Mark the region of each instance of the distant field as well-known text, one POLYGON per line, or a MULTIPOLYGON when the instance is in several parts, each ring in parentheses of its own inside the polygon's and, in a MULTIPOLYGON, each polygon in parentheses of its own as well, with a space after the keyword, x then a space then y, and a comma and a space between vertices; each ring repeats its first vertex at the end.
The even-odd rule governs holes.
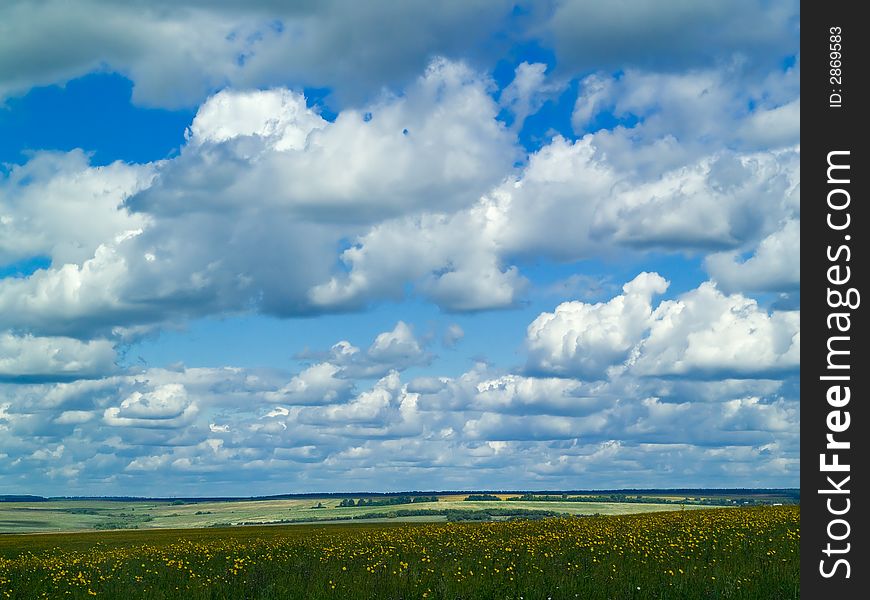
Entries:
POLYGON ((479 523, 377 524, 356 521, 340 525, 284 526, 132 531, 0 536, 0 599, 29 600, 36 598, 150 598, 166 600, 270 599, 295 598, 346 600, 378 598, 473 599, 511 598, 515 599, 666 600, 799 600, 800 507, 794 505, 662 512, 644 514, 479 523))
MULTIPOLYGON (((332 521, 404 509, 481 511, 491 509, 543 510, 574 515, 615 515, 680 510, 682 506, 675 504, 604 502, 464 501, 465 495, 440 496, 438 501, 386 506, 340 507, 338 498, 204 502, 177 505, 169 502, 131 502, 87 500, 36 502, 0 502, 0 533, 60 532, 102 529, 194 528, 315 519, 332 521)), ((443 521, 446 517, 439 515, 403 517, 401 521, 443 521)), ((685 504, 685 509, 703 508, 685 504)))

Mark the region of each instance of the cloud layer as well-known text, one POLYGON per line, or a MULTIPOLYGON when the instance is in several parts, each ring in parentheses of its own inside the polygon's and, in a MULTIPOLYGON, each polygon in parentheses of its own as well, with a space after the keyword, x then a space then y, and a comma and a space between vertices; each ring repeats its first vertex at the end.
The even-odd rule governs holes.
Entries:
POLYGON ((117 72, 132 80, 134 106, 197 109, 178 151, 152 163, 92 165, 90 149, 29 151, 22 164, 0 166, 0 485, 32 492, 179 494, 324 490, 489 487, 582 487, 728 485, 793 485, 798 481, 800 310, 800 68, 797 3, 744 0, 727 9, 717 2, 625 2, 616 7, 583 1, 402 3, 225 1, 146 2, 21 0, 0 7, 0 102, 92 72, 117 72), (236 319, 326 323, 314 340, 289 339, 286 363, 255 368, 219 363, 137 365, 128 353, 144 341, 194 324, 236 319), (359 327, 371 312, 389 313, 390 323, 362 339, 359 327), (523 340, 514 355, 505 340, 523 340))
MULTIPOLYGON (((0 411, 0 433, 7 455, 3 480, 39 489, 63 483, 70 493, 98 487, 111 493, 193 494, 205 476, 212 479, 211 490, 238 490, 238 481, 247 480, 246 493, 266 493, 281 482, 284 488, 314 490, 361 489, 373 469, 388 471, 380 489, 475 488, 482 469, 490 487, 516 487, 517 481, 538 488, 635 485, 646 486, 687 485, 714 472, 720 484, 785 484, 797 475, 799 404, 794 396, 796 379, 729 379, 712 384, 689 379, 677 382, 634 370, 611 371, 608 377, 594 381, 503 373, 481 364, 457 377, 405 378, 396 368, 366 384, 336 362, 315 363, 287 380, 278 375, 242 369, 152 369, 90 381, 17 385, 0 411), (150 487, 156 471, 160 473, 161 490, 150 487)), ((388 339, 405 336, 402 322, 378 337, 366 353, 371 358, 388 339)), ((394 354, 400 363, 408 354, 394 354)))

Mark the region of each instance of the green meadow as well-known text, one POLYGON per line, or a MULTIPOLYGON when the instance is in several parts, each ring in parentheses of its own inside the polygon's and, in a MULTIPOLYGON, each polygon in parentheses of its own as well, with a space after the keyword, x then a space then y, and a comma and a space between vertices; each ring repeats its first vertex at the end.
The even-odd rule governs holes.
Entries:
POLYGON ((508 520, 473 523, 370 523, 354 521, 342 524, 122 531, 0 536, 0 598, 27 600, 42 598, 141 598, 167 600, 272 600, 294 598, 345 600, 366 599, 420 599, 605 600, 798 600, 799 592, 800 507, 794 505, 655 512, 643 514, 508 520))

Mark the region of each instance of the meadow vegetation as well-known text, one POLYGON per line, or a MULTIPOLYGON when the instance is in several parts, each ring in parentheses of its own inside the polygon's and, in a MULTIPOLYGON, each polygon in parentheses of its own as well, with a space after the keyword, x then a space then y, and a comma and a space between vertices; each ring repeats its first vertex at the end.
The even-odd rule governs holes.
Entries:
POLYGON ((796 505, 665 512, 631 515, 557 518, 476 523, 410 524, 367 524, 253 527, 218 529, 126 531, 0 537, 0 598, 28 599, 45 598, 264 599, 291 598, 334 599, 378 598, 475 599, 505 598, 531 600, 583 598, 589 600, 643 600, 682 599, 787 600, 799 598, 800 509, 796 505))

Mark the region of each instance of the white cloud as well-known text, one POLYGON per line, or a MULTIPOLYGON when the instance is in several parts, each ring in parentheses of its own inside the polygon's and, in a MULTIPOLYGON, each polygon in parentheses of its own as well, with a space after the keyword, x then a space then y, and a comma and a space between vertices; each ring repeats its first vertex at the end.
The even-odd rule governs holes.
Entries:
POLYGON ((264 91, 247 91, 225 90, 211 97, 200 106, 188 132, 188 141, 194 147, 208 143, 217 144, 244 136, 256 136, 269 139, 269 146, 277 151, 297 150, 304 149, 308 135, 315 130, 323 128, 328 123, 306 106, 305 98, 286 89, 273 89, 264 91))
POLYGON ((5 175, 0 170, 0 266, 19 260, 40 256, 48 258, 54 265, 75 264, 90 258, 99 245, 125 231, 140 228, 147 222, 147 216, 133 214, 119 208, 125 199, 149 184, 153 170, 152 165, 130 165, 119 162, 99 167, 90 167, 86 154, 79 149, 66 153, 40 151, 32 154, 25 165, 13 165, 5 175))
POLYGON ((293 405, 322 404, 330 404, 343 400, 352 388, 352 382, 346 379, 339 378, 342 368, 332 363, 324 362, 310 366, 292 378, 288 384, 273 392, 266 392, 264 397, 271 402, 293 405))
POLYGON ((106 424, 119 427, 176 428, 187 425, 199 410, 196 403, 190 400, 184 385, 177 383, 163 384, 150 391, 143 393, 136 391, 122 401, 118 407, 109 407, 104 412, 103 419, 106 424))
POLYGON ((81 378, 103 376, 116 370, 115 362, 116 354, 112 343, 105 340, 97 340, 85 342, 65 337, 35 337, 31 335, 17 336, 7 332, 0 332, 0 380, 42 380, 81 378))
POLYGON ((601 379, 609 367, 622 363, 648 330, 653 309, 651 304, 652 296, 666 292, 669 283, 656 273, 642 273, 623 287, 623 293, 605 303, 589 304, 581 302, 569 302, 559 305, 553 313, 543 313, 530 324, 527 331, 527 344, 529 351, 529 369, 556 374, 574 375, 585 378, 601 379))
POLYGON ((398 321, 395 327, 392 331, 380 333, 376 338, 368 350, 368 356, 375 361, 387 363, 405 362, 409 359, 415 360, 422 354, 422 350, 410 327, 402 321, 398 321))
POLYGON ((796 479, 799 442, 799 405, 795 400, 797 379, 707 382, 613 373, 610 380, 591 384, 567 378, 540 378, 501 373, 480 365, 458 377, 404 384, 395 372, 353 395, 326 406, 275 407, 265 396, 281 388, 281 380, 263 381, 257 373, 240 369, 151 370, 89 382, 0 387, 9 399, 0 411, 0 440, 9 459, 0 480, 33 482, 65 470, 78 472, 77 486, 115 475, 115 483, 103 482, 112 493, 147 492, 157 480, 180 491, 204 485, 186 478, 190 474, 213 474, 225 483, 206 484, 227 493, 274 493, 305 481, 310 489, 335 490, 336 481, 356 490, 375 469, 388 475, 377 484, 384 489, 472 486, 483 472, 497 486, 520 481, 552 488, 567 487, 581 473, 601 486, 638 483, 696 485, 712 472, 720 483, 760 482, 786 484, 796 479), (35 468, 35 459, 51 462, 35 468), (664 474, 646 481, 659 468, 664 474))
MULTIPOLYGON (((134 80, 134 103, 163 106, 200 105, 179 156, 155 164, 91 166, 84 152, 40 153, 0 175, 0 266, 46 256, 51 267, 0 281, 0 441, 4 466, 0 485, 39 485, 56 476, 81 494, 105 479, 109 494, 151 489, 155 480, 200 495, 202 482, 231 493, 372 488, 372 472, 383 489, 498 486, 572 487, 579 477, 602 486, 755 485, 793 484, 799 473, 799 312, 766 309, 747 293, 794 291, 799 285, 799 66, 782 70, 782 58, 796 51, 796 4, 742 0, 738 12, 706 1, 694 4, 634 2, 618 19, 610 6, 561 1, 516 19, 533 41, 555 45, 557 70, 523 62, 499 95, 474 47, 513 7, 503 3, 329 3, 291 7, 263 1, 128 3, 47 0, 41 3, 11 2, 0 8, 0 58, 0 98, 97 69, 121 72, 134 80), (325 352, 300 355, 312 361, 295 374, 234 368, 115 369, 115 347, 166 324, 206 315, 257 312, 281 317, 364 309, 379 301, 421 297, 450 312, 524 306, 525 266, 622 256, 633 265, 661 249, 703 263, 712 281, 662 302, 668 281, 646 272, 618 290, 591 286, 581 273, 559 284, 575 299, 535 318, 527 330, 528 360, 524 374, 479 364, 464 373, 438 376, 437 364, 407 383, 401 372, 434 363, 428 340, 404 320, 359 348, 344 339, 325 352), (552 138, 522 162, 516 131, 577 72, 584 75, 571 120, 581 139, 552 138), (331 86, 336 119, 322 117, 297 90, 331 86), (602 22, 623 29, 620 37, 601 40, 602 22), (499 123, 498 114, 513 114, 513 129, 499 123), (616 119, 625 125, 591 131, 616 119), (471 56, 467 62, 430 56, 471 56), (405 24, 427 22, 426 33, 405 24), (84 18, 98 7, 102 19, 84 18)), ((466 335, 455 323, 443 334, 446 348, 466 335)))
POLYGON ((90 421, 95 417, 94 413, 87 411, 70 410, 72 411, 63 411, 58 417, 54 419, 55 423, 63 425, 76 425, 86 423, 90 421))
POLYGON ((191 143, 183 148, 181 156, 161 170, 156 185, 130 202, 135 209, 168 214, 191 210, 244 209, 253 198, 259 205, 317 222, 338 223, 365 222, 422 208, 453 209, 473 203, 481 193, 504 176, 516 155, 512 136, 497 119, 498 107, 488 94, 489 81, 463 64, 435 58, 422 76, 406 88, 403 96, 387 96, 372 105, 342 111, 330 124, 305 107, 304 97, 284 90, 223 92, 209 99, 200 109, 191 129, 191 143))
POLYGON ((792 214, 799 191, 798 159, 795 153, 789 151, 781 154, 721 155, 703 158, 697 163, 665 173, 659 178, 634 184, 620 183, 611 201, 600 205, 595 216, 594 235, 629 246, 678 248, 733 247, 773 230, 782 216, 792 214))
MULTIPOLYGON (((784 71, 773 69, 762 79, 744 61, 736 60, 731 63, 683 71, 662 71, 630 68, 615 76, 601 72, 593 73, 582 80, 572 116, 572 123, 576 131, 581 132, 587 129, 597 116, 604 114, 621 119, 637 121, 637 125, 630 128, 631 140, 647 142, 669 136, 679 143, 679 150, 687 156, 700 149, 708 149, 715 143, 743 151, 752 151, 792 147, 799 143, 799 63, 784 71)), ((623 133, 617 129, 614 134, 619 136, 623 133)))
POLYGON ((756 301, 740 294, 724 295, 709 281, 673 300, 666 300, 653 308, 651 297, 666 290, 667 282, 657 274, 644 273, 625 285, 622 293, 605 303, 591 304, 576 301, 560 304, 553 313, 543 313, 528 327, 527 338, 529 353, 528 369, 535 372, 595 379, 602 379, 608 372, 612 375, 625 368, 637 375, 680 375, 694 377, 764 377, 772 373, 795 370, 800 363, 799 311, 776 311, 770 314, 760 308, 756 301))
POLYGON ((545 414, 573 417, 581 417, 595 413, 610 406, 615 399, 605 385, 588 385, 573 379, 524 377, 516 375, 506 375, 493 379, 484 380, 477 384, 475 395, 468 405, 470 409, 494 413, 512 414, 522 416, 545 414))
POLYGON ((583 131, 597 115, 608 108, 612 108, 614 79, 601 74, 592 74, 582 80, 572 114, 572 124, 575 130, 579 132, 583 131))
POLYGON ((419 0, 408 1, 397 7, 393 2, 359 3, 341 0, 310 4, 238 1, 204 2, 193 0, 142 3, 104 0, 49 0, 39 3, 17 0, 5 3, 0 11, 0 55, 19 58, 0 62, 0 97, 23 93, 35 85, 62 83, 97 69, 123 73, 134 81, 133 100, 138 104, 166 107, 193 106, 219 86, 265 87, 290 83, 312 87, 334 87, 341 96, 359 99, 388 85, 405 82, 435 54, 458 55, 475 49, 501 22, 513 6, 507 2, 452 2, 438 6, 419 0), (425 35, 408 23, 427 23, 425 35), (96 20, 89 17, 98 12, 102 17, 96 20))
POLYGON ((512 127, 517 130, 521 129, 526 118, 536 113, 543 105, 549 99, 563 90, 565 84, 554 82, 547 82, 546 70, 547 66, 542 63, 533 63, 523 62, 516 67, 514 80, 501 91, 499 98, 500 105, 513 114, 513 119, 512 127))
POLYGON ((752 256, 741 262, 736 252, 717 253, 708 255, 705 260, 705 267, 720 288, 726 291, 742 291, 747 292, 795 290, 800 287, 800 220, 791 219, 785 222, 781 229, 772 233, 760 242, 752 256))
POLYGON ((65 447, 63 444, 58 444, 53 451, 46 448, 40 449, 33 452, 30 458, 36 460, 45 461, 58 459, 62 457, 64 453, 65 447))
POLYGON ((743 139, 757 147, 779 147, 798 144, 800 140, 800 98, 786 104, 753 113, 742 126, 739 133, 743 139))
POLYGON ((396 409, 401 401, 401 383, 397 372, 392 372, 378 381, 371 390, 364 391, 345 404, 320 408, 312 408, 300 414, 300 418, 306 423, 363 423, 378 424, 383 423, 386 413, 391 409, 396 409))
MULTIPOLYGON (((530 284, 517 267, 523 259, 572 261, 620 251, 620 246, 677 251, 740 250, 753 247, 799 214, 798 152, 792 149, 723 153, 720 145, 751 116, 746 110, 727 112, 735 102, 732 81, 743 73, 737 68, 668 75, 630 71, 618 79, 604 79, 603 106, 611 102, 616 113, 639 112, 644 120, 635 127, 598 132, 573 142, 557 137, 530 156, 522 172, 512 171, 517 141, 495 118, 499 108, 489 95, 489 79, 463 64, 439 59, 401 95, 383 95, 380 101, 342 111, 332 124, 309 110, 301 96, 285 89, 219 92, 200 108, 180 157, 147 167, 89 167, 74 153, 50 169, 46 157, 16 169, 14 197, 4 225, 24 240, 30 199, 55 185, 58 202, 67 186, 85 203, 97 193, 97 217, 79 231, 56 222, 62 247, 45 241, 15 251, 25 255, 45 251, 64 258, 28 277, 0 280, 0 324, 37 334, 130 340, 164 323, 228 311, 249 310, 280 316, 362 309, 383 299, 403 299, 410 289, 449 311, 472 311, 518 306, 530 284), (690 124, 681 115, 703 95, 708 109, 694 113, 690 124), (689 145, 675 141, 682 128, 699 132, 689 145)), ((756 96, 772 98, 758 112, 789 103, 796 69, 757 84, 756 96)))
POLYGON ((638 346, 629 364, 634 372, 646 375, 696 375, 709 377, 736 376, 750 377, 797 369, 800 363, 800 311, 779 311, 769 314, 758 306, 756 301, 738 294, 724 295, 711 282, 705 282, 696 289, 682 295, 676 300, 661 302, 652 316, 649 334, 638 346))
MULTIPOLYGON (((356 378, 380 378, 392 371, 402 371, 410 367, 429 364, 434 357, 424 350, 423 346, 413 333, 412 328, 403 321, 398 321, 392 330, 379 333, 368 348, 363 351, 346 340, 342 340, 333 345, 328 352, 305 350, 298 358, 320 360, 324 361, 308 368, 291 382, 291 386, 296 386, 297 379, 304 376, 323 382, 329 380, 329 387, 346 391, 349 389, 347 381, 356 378)), ((301 381, 297 384, 303 387, 301 381)))

